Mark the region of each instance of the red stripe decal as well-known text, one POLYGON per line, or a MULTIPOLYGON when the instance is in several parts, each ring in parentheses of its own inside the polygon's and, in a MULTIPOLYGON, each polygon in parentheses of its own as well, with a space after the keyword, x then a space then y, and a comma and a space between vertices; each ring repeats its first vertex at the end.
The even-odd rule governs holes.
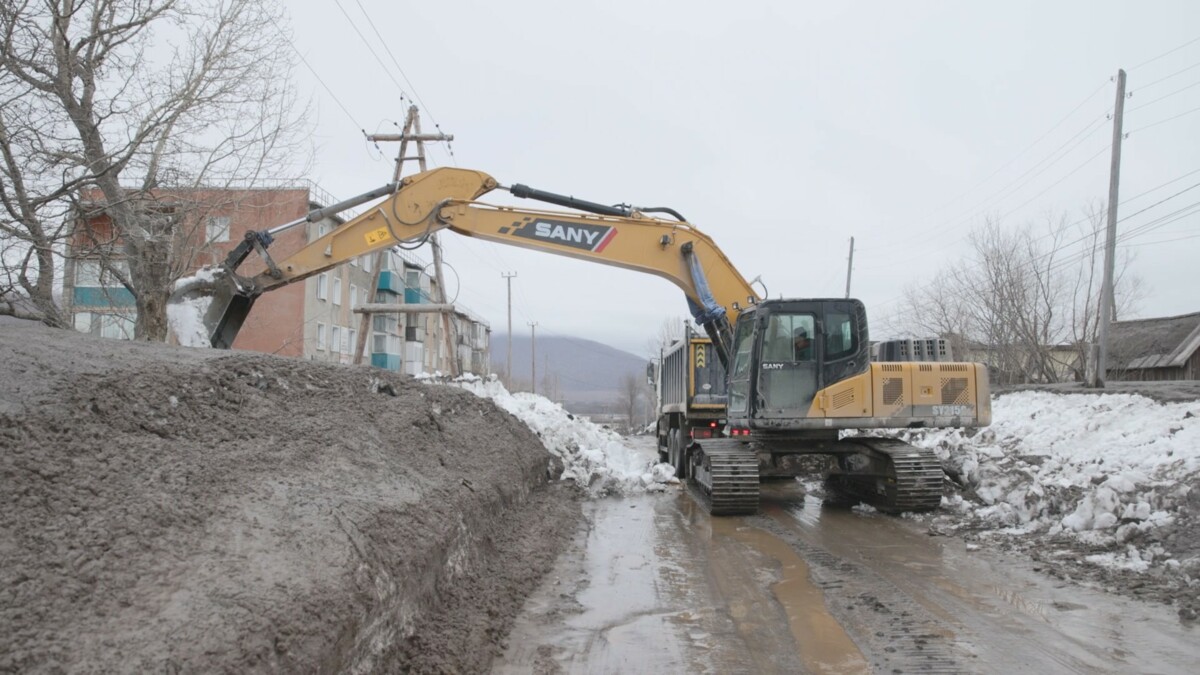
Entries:
POLYGON ((599 244, 594 251, 598 253, 603 251, 606 246, 610 243, 615 236, 617 232, 616 228, 614 226, 599 244))

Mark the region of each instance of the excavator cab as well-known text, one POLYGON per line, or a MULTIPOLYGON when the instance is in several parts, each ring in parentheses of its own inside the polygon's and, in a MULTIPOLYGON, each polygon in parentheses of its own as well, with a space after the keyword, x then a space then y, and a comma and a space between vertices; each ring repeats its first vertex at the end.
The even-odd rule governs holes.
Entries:
POLYGON ((791 300, 767 300, 748 308, 740 314, 735 328, 732 348, 733 360, 729 378, 729 420, 748 429, 760 428, 779 430, 808 428, 812 425, 803 421, 822 416, 817 394, 829 386, 866 371, 869 367, 869 344, 865 309, 860 301, 851 299, 795 299, 791 300))

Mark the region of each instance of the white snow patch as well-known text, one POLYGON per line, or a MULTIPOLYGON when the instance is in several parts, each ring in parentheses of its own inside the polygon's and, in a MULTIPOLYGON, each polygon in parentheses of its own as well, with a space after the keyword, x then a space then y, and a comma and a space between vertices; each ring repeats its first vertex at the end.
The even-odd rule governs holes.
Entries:
MULTIPOLYGON (((211 338, 202 321, 213 300, 212 295, 205 295, 177 298, 166 305, 168 323, 179 344, 188 347, 211 347, 211 338)), ((198 270, 192 275, 178 279, 173 286, 173 294, 179 295, 189 290, 212 284, 222 273, 220 268, 206 267, 198 270)))
MULTIPOLYGON (((1173 523, 1191 487, 1200 477, 1200 402, 1162 404, 1133 394, 1054 394, 1046 392, 1020 392, 1002 396, 993 402, 993 424, 984 430, 918 430, 899 434, 911 444, 934 449, 949 474, 973 490, 982 504, 956 498, 943 500, 943 509, 967 513, 997 532, 1017 536, 1065 534, 1091 544, 1118 546, 1138 534, 1173 523)), ((1128 547, 1124 552, 1086 557, 1092 564, 1143 571, 1166 554, 1128 547)))
MULTIPOLYGON (((493 374, 486 379, 473 375, 463 375, 450 382, 490 401, 520 419, 539 436, 547 450, 560 459, 564 466, 563 479, 573 480, 594 495, 664 490, 665 485, 678 482, 670 465, 657 463, 657 458, 628 445, 619 434, 571 414, 560 405, 538 395, 522 392, 511 394, 493 374)), ((428 381, 444 381, 441 373, 417 375, 417 379, 428 381)))

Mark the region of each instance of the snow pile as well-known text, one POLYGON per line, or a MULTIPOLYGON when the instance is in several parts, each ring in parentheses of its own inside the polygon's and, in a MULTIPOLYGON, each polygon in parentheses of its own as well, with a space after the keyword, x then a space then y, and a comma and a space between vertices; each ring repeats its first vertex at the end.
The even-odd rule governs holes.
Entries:
MULTIPOLYGON (((520 419, 538 435, 549 452, 561 460, 565 469, 561 478, 573 480, 594 495, 619 494, 643 491, 659 491, 665 489, 665 484, 677 482, 673 468, 667 464, 656 464, 657 457, 650 457, 626 444, 619 434, 571 414, 561 406, 541 396, 524 392, 510 393, 494 375, 485 380, 475 375, 464 375, 451 382, 481 397, 490 399, 498 406, 520 419)), ((440 373, 418 375, 419 380, 444 381, 440 373)))
POLYGON ((1188 496, 1200 475, 1200 402, 1164 404, 1132 394, 1055 394, 1044 392, 1022 392, 1005 395, 993 402, 993 425, 980 431, 940 430, 903 432, 902 437, 913 444, 934 449, 950 477, 975 496, 977 500, 946 499, 943 508, 973 516, 981 522, 1013 534, 1068 535, 1090 544, 1105 546, 1125 545, 1124 553, 1089 556, 1089 563, 1140 571, 1165 554, 1160 546, 1139 548, 1127 543, 1151 532, 1167 528, 1197 495, 1188 496))

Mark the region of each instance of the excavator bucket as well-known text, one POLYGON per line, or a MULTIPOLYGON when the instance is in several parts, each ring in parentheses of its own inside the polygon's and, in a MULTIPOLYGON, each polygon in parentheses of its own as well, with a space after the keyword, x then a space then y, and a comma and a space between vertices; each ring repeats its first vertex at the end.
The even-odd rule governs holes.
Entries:
POLYGON ((229 349, 248 315, 258 295, 243 288, 238 278, 223 266, 214 266, 201 269, 193 275, 178 281, 168 301, 168 318, 175 333, 181 344, 192 346, 210 346, 214 348, 229 349))

